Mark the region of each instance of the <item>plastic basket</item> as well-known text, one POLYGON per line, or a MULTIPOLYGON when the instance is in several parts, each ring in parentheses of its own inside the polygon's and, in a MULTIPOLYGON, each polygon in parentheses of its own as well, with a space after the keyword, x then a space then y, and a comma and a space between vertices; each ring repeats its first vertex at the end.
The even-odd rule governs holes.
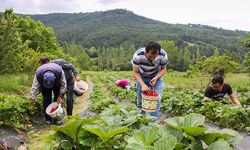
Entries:
POLYGON ((142 110, 146 112, 155 112, 157 109, 158 102, 159 96, 147 96, 143 94, 142 95, 142 110))
POLYGON ((50 104, 46 109, 46 113, 52 118, 58 120, 62 120, 64 118, 65 114, 62 107, 61 108, 61 104, 56 103, 58 102, 54 102, 50 104), (56 108, 58 105, 58 108, 54 111, 50 113, 50 112, 52 108, 56 108))
POLYGON ((78 82, 76 81, 74 85, 74 94, 77 96, 82 96, 88 89, 88 84, 84 81, 82 80, 78 82))

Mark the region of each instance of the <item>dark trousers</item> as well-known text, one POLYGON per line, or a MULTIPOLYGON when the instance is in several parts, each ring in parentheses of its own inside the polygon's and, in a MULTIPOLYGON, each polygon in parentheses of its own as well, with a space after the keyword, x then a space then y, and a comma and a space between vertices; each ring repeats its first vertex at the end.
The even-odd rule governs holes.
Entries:
POLYGON ((46 113, 46 109, 52 102, 52 93, 53 91, 54 99, 53 97, 53 102, 56 102, 60 92, 60 87, 58 86, 54 86, 54 87, 49 89, 42 87, 41 93, 42 93, 43 98, 43 102, 45 117, 46 120, 52 121, 52 118, 47 115, 46 113))
POLYGON ((73 96, 74 84, 74 79, 73 81, 69 81, 69 83, 67 80, 67 85, 66 100, 66 107, 67 115, 70 116, 72 115, 74 102, 73 96))

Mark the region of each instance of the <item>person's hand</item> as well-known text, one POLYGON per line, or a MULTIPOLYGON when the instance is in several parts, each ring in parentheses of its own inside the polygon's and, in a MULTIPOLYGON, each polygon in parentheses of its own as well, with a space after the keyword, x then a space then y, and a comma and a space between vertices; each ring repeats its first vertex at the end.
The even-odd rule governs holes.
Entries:
POLYGON ((80 80, 81 80, 79 76, 76 76, 75 79, 78 83, 80 80))
POLYGON ((150 80, 150 85, 153 85, 151 86, 155 85, 155 84, 157 80, 157 78, 155 77, 150 80))
POLYGON ((30 115, 34 115, 34 112, 33 112, 35 105, 35 99, 30 98, 29 101, 29 106, 28 110, 30 115))
POLYGON ((61 97, 59 96, 57 99, 57 103, 60 104, 62 104, 63 101, 61 97))
POLYGON ((141 88, 142 92, 150 90, 150 88, 146 85, 145 84, 141 86, 143 87, 141 88))

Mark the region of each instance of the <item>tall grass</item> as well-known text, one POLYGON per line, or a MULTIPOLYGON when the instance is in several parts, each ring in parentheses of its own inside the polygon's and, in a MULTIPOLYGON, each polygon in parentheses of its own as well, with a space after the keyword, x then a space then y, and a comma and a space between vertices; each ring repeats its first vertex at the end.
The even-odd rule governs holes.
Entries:
POLYGON ((29 90, 33 80, 33 77, 31 75, 19 74, 3 74, 5 75, 0 75, 0 92, 16 94, 24 94, 28 93, 29 90))

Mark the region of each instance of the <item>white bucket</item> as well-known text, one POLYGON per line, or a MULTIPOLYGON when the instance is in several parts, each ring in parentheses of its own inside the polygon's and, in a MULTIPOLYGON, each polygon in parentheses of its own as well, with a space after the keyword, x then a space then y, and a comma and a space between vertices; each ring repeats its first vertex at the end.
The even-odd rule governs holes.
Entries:
POLYGON ((146 112, 155 112, 157 109, 157 107, 159 96, 147 96, 143 94, 142 95, 142 110, 146 112))
POLYGON ((84 91, 85 93, 88 89, 88 85, 85 81, 81 80, 79 82, 75 81, 74 89, 74 93, 76 96, 80 96, 84 94, 84 91))
POLYGON ((59 120, 62 120, 65 115, 62 106, 61 108, 61 104, 56 103, 58 102, 54 102, 50 104, 46 109, 46 114, 48 114, 51 118, 59 120), (56 108, 58 105, 58 108, 54 111, 50 113, 50 112, 52 108, 56 108))

